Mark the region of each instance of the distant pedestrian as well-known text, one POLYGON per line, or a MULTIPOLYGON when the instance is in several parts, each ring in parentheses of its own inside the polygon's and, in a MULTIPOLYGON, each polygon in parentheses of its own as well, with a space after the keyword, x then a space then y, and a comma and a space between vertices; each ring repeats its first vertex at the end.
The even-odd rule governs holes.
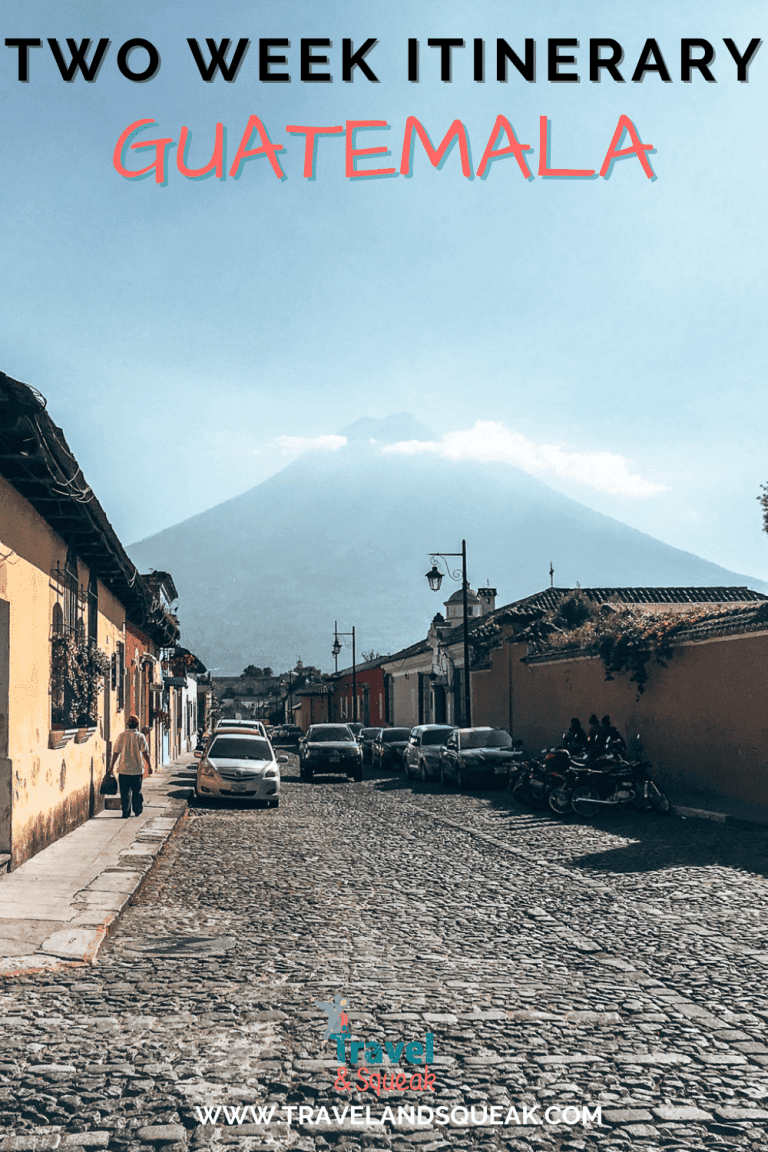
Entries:
POLYGON ((130 817, 132 808, 134 815, 139 816, 143 809, 142 783, 145 763, 148 774, 152 774, 148 743, 145 737, 139 730, 139 719, 135 714, 128 717, 127 729, 116 738, 111 763, 107 770, 109 774, 114 772, 115 766, 118 762, 118 778, 123 818, 130 817))

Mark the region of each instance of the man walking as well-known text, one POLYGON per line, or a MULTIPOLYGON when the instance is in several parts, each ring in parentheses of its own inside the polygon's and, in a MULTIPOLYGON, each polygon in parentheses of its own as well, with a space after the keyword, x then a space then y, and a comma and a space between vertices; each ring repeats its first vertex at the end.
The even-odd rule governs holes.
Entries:
POLYGON ((114 745, 111 764, 107 770, 110 774, 114 772, 115 764, 119 760, 118 777, 123 819, 131 816, 131 807, 135 816, 141 815, 143 807, 142 785, 144 762, 149 774, 153 774, 149 756, 149 748, 146 738, 139 730, 139 719, 135 714, 128 717, 127 729, 117 737, 114 745))

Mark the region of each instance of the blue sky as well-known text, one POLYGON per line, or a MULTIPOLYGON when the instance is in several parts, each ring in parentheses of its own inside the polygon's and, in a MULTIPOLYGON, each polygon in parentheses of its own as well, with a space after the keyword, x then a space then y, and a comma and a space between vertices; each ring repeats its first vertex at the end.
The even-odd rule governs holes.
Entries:
POLYGON ((17 83, 15 51, 1 49, 2 369, 42 390, 120 535, 128 543, 245 489, 282 467, 299 448, 360 418, 407 410, 435 430, 438 450, 457 460, 487 453, 519 463, 571 497, 733 569, 763 577, 768 553, 755 497, 768 474, 765 403, 766 55, 761 47, 743 85, 722 40, 731 36, 741 50, 762 33, 763 11, 753 4, 583 3, 390 3, 144 3, 21 3, 5 0, 2 36, 110 38, 110 50, 95 83, 63 83, 47 45, 32 51, 29 83, 17 83), (553 165, 599 168, 620 114, 631 117, 643 141, 654 145, 652 182, 633 158, 617 164, 610 180, 524 180, 513 160, 495 163, 486 180, 462 178, 457 148, 437 172, 417 145, 412 178, 349 181, 344 176, 344 138, 321 140, 316 181, 302 178, 303 141, 284 132, 288 123, 330 124, 365 118, 387 120, 389 132, 359 133, 358 146, 388 145, 398 165, 406 116, 418 116, 436 144, 456 117, 467 126, 475 168, 498 113, 508 116, 537 171, 539 116, 550 117, 553 165), (167 185, 122 179, 112 168, 112 150, 124 127, 151 116, 164 137, 191 129, 190 165, 210 158, 217 121, 227 127, 229 163, 251 113, 259 115, 281 152, 287 179, 278 182, 264 158, 246 163, 240 179, 189 181, 178 174, 172 148, 167 185), (252 40, 236 82, 202 82, 186 42, 187 36, 252 40), (120 44, 134 36, 152 40, 163 58, 157 77, 141 85, 122 78, 114 62, 120 44), (537 40, 537 82, 495 81, 494 45, 502 35, 521 53, 526 35, 537 40), (611 37, 623 44, 625 83, 589 83, 588 38, 611 37), (715 83, 680 81, 680 37, 704 37, 716 46, 715 83), (258 78, 258 37, 289 37, 290 84, 262 84, 258 78), (299 83, 300 37, 330 37, 332 84, 299 83), (579 84, 547 83, 546 38, 576 37, 579 84), (379 39, 368 59, 381 82, 341 81, 341 40, 379 39), (673 80, 628 80, 647 37, 657 38, 673 80), (429 37, 462 37, 450 83, 442 83, 429 37), (407 37, 421 39, 421 83, 406 81, 407 37), (486 82, 472 79, 472 40, 486 40, 486 82))

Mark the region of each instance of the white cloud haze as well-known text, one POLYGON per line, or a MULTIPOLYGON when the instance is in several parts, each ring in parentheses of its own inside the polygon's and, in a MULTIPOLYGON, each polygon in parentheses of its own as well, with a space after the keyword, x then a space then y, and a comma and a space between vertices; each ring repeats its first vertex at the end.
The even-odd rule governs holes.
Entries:
POLYGON ((404 441, 384 446, 382 452, 393 455, 411 455, 431 453, 456 461, 465 460, 508 463, 543 479, 555 477, 576 482, 594 490, 634 498, 645 498, 666 490, 664 485, 654 483, 631 471, 631 462, 626 457, 606 452, 570 452, 556 445, 535 442, 495 421, 477 421, 472 429, 447 433, 438 441, 404 441))
POLYGON ((346 445, 347 440, 345 436, 331 434, 312 437, 278 436, 275 442, 284 452, 294 454, 315 451, 337 451, 346 445))

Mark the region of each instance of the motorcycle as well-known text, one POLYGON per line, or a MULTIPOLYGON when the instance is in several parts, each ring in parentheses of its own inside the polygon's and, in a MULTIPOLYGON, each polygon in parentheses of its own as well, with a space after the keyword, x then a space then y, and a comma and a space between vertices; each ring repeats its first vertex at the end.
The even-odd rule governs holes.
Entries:
POLYGON ((654 808, 661 812, 668 812, 670 805, 668 800, 651 778, 651 764, 640 751, 632 761, 628 761, 615 752, 608 751, 593 762, 571 767, 565 789, 556 799, 561 806, 565 801, 565 791, 569 793, 570 805, 575 813, 582 816, 592 816, 602 807, 613 807, 631 805, 640 811, 648 811, 654 808))
POLYGON ((514 780, 509 780, 513 797, 523 803, 536 808, 546 808, 548 803, 552 810, 562 814, 552 804, 550 798, 553 792, 561 789, 565 786, 566 774, 571 762, 570 754, 564 748, 544 749, 539 756, 522 765, 520 771, 514 780))

